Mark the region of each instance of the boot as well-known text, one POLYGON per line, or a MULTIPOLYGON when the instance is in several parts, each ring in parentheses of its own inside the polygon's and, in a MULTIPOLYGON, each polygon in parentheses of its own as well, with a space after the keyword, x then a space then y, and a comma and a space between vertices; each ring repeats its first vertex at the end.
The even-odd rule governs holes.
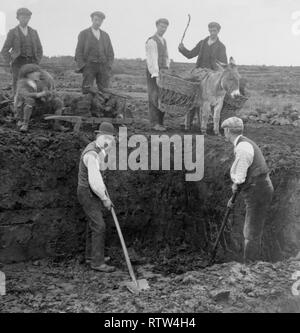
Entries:
POLYGON ((111 273, 115 271, 117 269, 113 266, 110 266, 106 264, 102 264, 104 265, 96 266, 91 265, 91 268, 92 270, 104 273, 111 273))
POLYGON ((21 127, 23 124, 23 119, 24 117, 22 107, 18 107, 14 106, 14 117, 16 121, 17 127, 21 127))
POLYGON ((20 131, 24 133, 27 132, 28 132, 29 126, 28 124, 23 124, 20 129, 20 131))
POLYGON ((260 254, 261 250, 261 244, 260 240, 251 240, 245 239, 244 244, 244 264, 250 264, 259 261, 261 258, 260 254))
POLYGON ((23 124, 20 129, 21 132, 27 132, 29 127, 29 123, 32 113, 32 107, 28 105, 27 104, 24 108, 24 119, 23 124))
MULTIPOLYGON (((91 257, 87 257, 85 260, 86 264, 91 264, 92 258, 91 257)), ((111 258, 109 257, 105 257, 105 263, 107 263, 111 261, 111 258)))

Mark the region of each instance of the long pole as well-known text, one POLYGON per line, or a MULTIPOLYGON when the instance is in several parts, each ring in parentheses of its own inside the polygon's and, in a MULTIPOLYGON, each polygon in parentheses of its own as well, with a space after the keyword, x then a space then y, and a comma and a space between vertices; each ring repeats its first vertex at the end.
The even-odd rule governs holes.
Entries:
POLYGON ((191 16, 192 15, 188 14, 188 23, 185 29, 182 39, 181 38, 181 43, 183 43, 185 36, 190 24, 191 20, 191 16))
MULTIPOLYGON (((112 207, 111 211, 116 227, 120 240, 125 258, 129 273, 133 282, 134 282, 137 287, 139 287, 131 262, 129 256, 128 252, 123 235, 115 212, 114 207, 112 207)), ((109 199, 110 199, 107 189, 106 188, 106 193, 109 199)))
MULTIPOLYGON (((232 208, 230 207, 228 207, 226 211, 226 213, 222 223, 221 228, 218 234, 212 253, 210 261, 210 265, 214 263, 218 248, 220 241, 221 238, 223 234, 229 218, 232 208)), ((233 195, 230 201, 231 201, 231 204, 234 205, 236 201, 239 191, 235 191, 233 195)))

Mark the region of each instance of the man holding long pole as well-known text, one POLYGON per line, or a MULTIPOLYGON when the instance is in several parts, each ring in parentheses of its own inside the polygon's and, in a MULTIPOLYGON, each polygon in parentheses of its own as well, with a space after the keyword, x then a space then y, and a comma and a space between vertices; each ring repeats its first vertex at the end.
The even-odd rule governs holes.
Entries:
POLYGON ((272 183, 269 174, 269 169, 261 150, 257 144, 243 135, 244 127, 243 121, 240 118, 234 117, 224 121, 221 127, 224 129, 225 138, 235 146, 235 160, 231 170, 231 177, 233 184, 233 191, 235 194, 240 186, 246 205, 246 215, 244 229, 244 259, 245 263, 256 261, 260 259, 261 243, 265 221, 267 216, 268 209, 271 203, 274 191, 272 183))
POLYGON ((225 45, 219 40, 219 34, 221 30, 221 25, 216 22, 211 22, 208 27, 210 36, 199 42, 192 50, 188 50, 183 43, 180 43, 179 48, 179 52, 189 59, 197 57, 196 68, 206 68, 214 70, 218 70, 217 62, 227 64, 228 62, 225 45))

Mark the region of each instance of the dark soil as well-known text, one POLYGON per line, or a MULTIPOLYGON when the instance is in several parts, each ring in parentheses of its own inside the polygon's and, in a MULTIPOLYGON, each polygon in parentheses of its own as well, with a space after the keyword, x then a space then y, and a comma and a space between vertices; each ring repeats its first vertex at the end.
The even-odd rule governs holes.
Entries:
POLYGON ((123 265, 115 273, 108 275, 93 272, 80 263, 78 259, 66 260, 68 261, 47 260, 7 266, 2 269, 7 275, 7 296, 2 298, 0 302, 0 313, 20 312, 27 313, 64 313, 68 312, 83 313, 183 313, 191 312, 196 313, 300 313, 300 298, 292 295, 292 287, 295 282, 292 278, 293 274, 300 270, 300 262, 293 261, 274 264, 260 262, 254 265, 246 266, 236 263, 230 263, 211 267, 204 270, 188 271, 179 275, 171 274, 167 276, 155 273, 152 265, 135 266, 139 278, 146 278, 151 288, 137 295, 131 294, 123 284, 130 279, 123 265))
MULTIPOLYGON (((86 125, 78 136, 72 133, 61 134, 53 132, 50 126, 37 120, 32 123, 30 132, 25 135, 19 133, 5 112, 0 118, 0 260, 5 266, 0 269, 7 274, 8 296, 0 300, 0 312, 284 312, 288 311, 299 312, 299 298, 291 296, 292 274, 300 270, 298 262, 286 261, 289 257, 298 253, 300 248, 299 202, 300 196, 300 129, 293 126, 274 126, 252 122, 247 122, 245 134, 260 145, 270 167, 275 190, 275 195, 265 227, 262 258, 273 263, 262 262, 246 267, 230 261, 241 261, 243 242, 242 232, 245 212, 243 200, 239 199, 230 220, 217 257, 218 265, 204 269, 226 208, 227 202, 231 195, 229 171, 233 158, 233 147, 222 138, 209 135, 205 140, 205 178, 199 183, 186 183, 185 172, 137 171, 118 171, 108 173, 107 185, 115 206, 139 278, 148 278, 152 289, 138 296, 133 296, 119 283, 129 279, 115 228, 109 213, 105 216, 107 223, 107 252, 119 271, 109 276, 91 272, 82 262, 81 256, 84 246, 85 216, 77 201, 76 194, 78 163, 81 150, 94 138, 92 128, 86 125)), ((120 82, 116 79, 113 84, 131 92, 129 100, 135 119, 134 125, 128 128, 130 133, 151 135, 147 122, 147 104, 144 91, 135 85, 129 89, 129 84, 123 77, 120 82)), ((198 128, 186 134, 180 128, 181 114, 171 114, 166 117, 169 135, 199 134, 198 128)), ((67 82, 63 74, 58 82, 62 90, 79 86, 77 81, 67 82)), ((223 119, 236 114, 231 110, 222 113, 223 119)))

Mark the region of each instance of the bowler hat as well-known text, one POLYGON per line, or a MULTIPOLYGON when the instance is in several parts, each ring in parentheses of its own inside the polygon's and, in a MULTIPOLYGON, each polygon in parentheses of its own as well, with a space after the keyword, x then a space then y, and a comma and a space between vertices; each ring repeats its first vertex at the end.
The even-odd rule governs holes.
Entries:
POLYGON ((107 18, 106 17, 104 13, 99 11, 95 11, 97 12, 93 12, 91 15, 91 19, 92 18, 95 16, 97 16, 103 19, 107 18))
POLYGON ((29 9, 25 8, 21 8, 17 10, 17 18, 21 15, 33 16, 32 15, 32 13, 29 9))
POLYGON ((100 126, 98 131, 95 131, 95 133, 100 134, 115 136, 116 134, 114 127, 111 123, 107 122, 103 122, 100 126))

